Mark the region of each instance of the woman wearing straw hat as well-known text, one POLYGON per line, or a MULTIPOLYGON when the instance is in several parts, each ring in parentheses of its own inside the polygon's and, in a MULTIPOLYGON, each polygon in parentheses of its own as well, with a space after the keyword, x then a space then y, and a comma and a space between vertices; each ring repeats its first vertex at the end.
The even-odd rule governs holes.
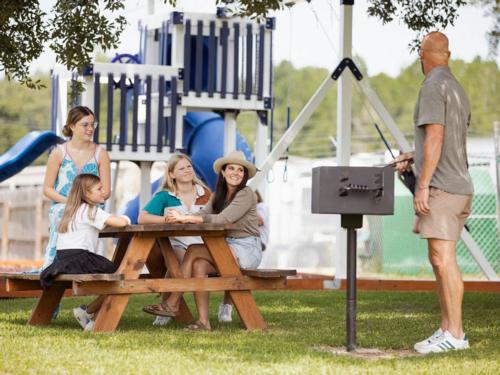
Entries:
MULTIPOLYGON (((241 268, 257 268, 261 261, 262 255, 255 195, 251 188, 246 186, 248 179, 254 176, 258 170, 253 164, 247 161, 242 151, 233 151, 226 156, 216 160, 213 165, 214 171, 219 175, 215 191, 204 208, 196 214, 190 215, 184 215, 173 209, 169 209, 167 213, 167 221, 181 223, 232 223, 239 224, 239 229, 228 231, 227 241, 241 268)), ((181 266, 183 277, 188 278, 192 277, 199 278, 204 277, 216 271, 210 254, 205 246, 196 244, 189 247, 181 266)), ((211 329, 208 317, 209 292, 195 292, 195 299, 199 315, 199 320, 187 328, 196 331, 211 329)), ((182 293, 173 293, 163 303, 146 306, 143 311, 160 316, 174 316, 178 313, 179 303, 182 293)))

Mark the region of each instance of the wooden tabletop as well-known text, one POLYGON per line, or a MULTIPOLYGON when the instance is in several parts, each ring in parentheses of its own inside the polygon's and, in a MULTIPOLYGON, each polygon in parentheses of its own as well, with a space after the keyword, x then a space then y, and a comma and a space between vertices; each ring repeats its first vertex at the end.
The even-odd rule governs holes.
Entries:
POLYGON ((216 224, 212 223, 194 224, 180 224, 174 223, 166 224, 150 224, 132 225, 122 228, 106 228, 100 232, 100 237, 124 237, 131 236, 135 234, 149 234, 158 237, 181 236, 188 236, 205 234, 208 235, 213 234, 218 235, 229 230, 236 230, 241 228, 240 225, 234 224, 216 224))

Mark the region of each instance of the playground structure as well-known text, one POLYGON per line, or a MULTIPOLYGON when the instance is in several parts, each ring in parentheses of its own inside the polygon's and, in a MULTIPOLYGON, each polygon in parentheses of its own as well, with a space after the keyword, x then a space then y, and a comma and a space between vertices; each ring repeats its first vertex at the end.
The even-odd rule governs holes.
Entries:
MULTIPOLYGON (((171 14, 150 16, 141 26, 141 44, 138 56, 128 60, 135 63, 95 63, 86 70, 83 79, 86 89, 80 102, 94 109, 97 121, 105 126, 95 131, 95 141, 106 146, 112 161, 130 160, 140 165, 142 186, 149 185, 151 164, 156 161, 166 161, 173 152, 182 151, 193 156, 194 167, 210 186, 214 187, 215 179, 210 167, 214 159, 236 148, 245 152, 247 158, 252 158, 250 150, 236 132, 236 117, 240 111, 257 111, 259 122, 256 127, 256 163, 262 160, 267 151, 267 127, 273 102, 271 90, 272 66, 272 34, 275 19, 268 18, 264 25, 238 18, 227 19, 221 11, 217 16, 197 13, 172 12, 171 14), (119 114, 117 121, 114 116, 114 93, 119 91, 119 114), (101 99, 101 86, 105 86, 106 100, 101 99), (106 103, 106 115, 102 112, 106 103)), ((67 108, 66 103, 67 85, 59 82, 62 72, 55 70, 53 77, 53 131, 59 132, 67 108)), ((140 198, 141 206, 150 198, 149 189, 142 189, 140 198)))

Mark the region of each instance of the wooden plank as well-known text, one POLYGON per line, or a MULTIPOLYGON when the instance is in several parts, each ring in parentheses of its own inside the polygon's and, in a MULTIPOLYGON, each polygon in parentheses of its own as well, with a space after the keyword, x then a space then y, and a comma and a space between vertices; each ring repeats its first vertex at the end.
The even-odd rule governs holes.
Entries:
POLYGON ((164 237, 173 236, 185 236, 200 235, 202 234, 208 236, 211 232, 215 232, 212 235, 221 236, 221 232, 229 230, 239 229, 241 226, 234 224, 215 224, 211 223, 195 224, 168 224, 154 224, 132 225, 122 228, 107 228, 100 232, 100 237, 110 237, 131 234, 139 234, 150 236, 164 237))
MULTIPOLYGON (((54 282, 63 281, 71 281, 82 282, 80 281, 107 280, 111 281, 118 280, 122 280, 126 278, 124 274, 113 274, 61 274, 53 278, 54 282)), ((31 280, 39 282, 40 278, 40 274, 24 273, 9 273, 0 273, 0 277, 5 278, 9 280, 31 280)))
MULTIPOLYGON (((0 279, 0 299, 3 298, 39 298, 42 294, 41 288, 37 290, 10 291, 7 291, 7 280, 4 279, 0 279)), ((66 289, 64 296, 72 296, 72 289, 66 289)), ((71 284, 70 285, 71 288, 71 284)))
MULTIPOLYGON (((436 284, 435 280, 386 280, 364 279, 357 279, 357 287, 362 290, 407 291, 436 291, 436 284)), ((464 291, 498 292, 500 292, 500 282, 496 281, 464 281, 464 291)), ((346 280, 342 279, 341 282, 341 289, 346 289, 346 280)))
MULTIPOLYGON (((214 261, 215 265, 221 276, 225 277, 230 276, 241 276, 242 274, 234 258, 228 245, 223 237, 216 237, 202 236, 204 241, 214 261)), ((229 291, 230 296, 245 328, 249 330, 258 329, 266 329, 267 326, 250 292, 251 291, 229 291)))
POLYGON ((40 278, 40 274, 38 273, 34 273, 14 272, 1 272, 0 274, 0 278, 8 279, 7 278, 26 280, 39 280, 40 278))
POLYGON ((295 291, 302 290, 321 290, 325 289, 324 284, 325 278, 287 278, 287 290, 295 291))
MULTIPOLYGON (((161 238, 157 240, 157 245, 161 252, 166 266, 169 272, 169 276, 173 278, 183 278, 179 262, 172 248, 170 240, 167 238, 161 238)), ((180 301, 179 308, 179 312, 175 318, 174 317, 175 321, 182 323, 191 322, 195 319, 194 318, 183 296, 180 301)), ((164 300, 168 298, 168 294, 163 294, 162 299, 164 300)))
POLYGON ((112 261, 115 265, 119 266, 122 261, 126 251, 130 243, 131 239, 132 238, 119 238, 115 250, 113 254, 112 261))
POLYGON ((212 292, 230 290, 274 290, 286 288, 286 278, 257 279, 247 276, 237 276, 235 277, 199 278, 163 279, 146 279, 117 281, 113 282, 105 281, 93 281, 82 283, 73 283, 73 295, 78 296, 104 294, 130 294, 149 293, 172 292, 190 292, 201 291, 212 292))
MULTIPOLYGON (((129 279, 137 279, 139 276, 147 260, 149 254, 154 244, 155 238, 139 237, 135 236, 132 240, 120 264, 116 273, 125 275, 129 279)), ((116 328, 127 305, 130 294, 115 296, 106 296, 96 318, 94 328, 94 332, 113 332, 116 328)))
POLYGON ((261 278, 277 278, 289 276, 294 276, 297 274, 296 270, 288 269, 287 270, 283 269, 242 269, 241 271, 243 275, 261 278))
MULTIPOLYGON (((380 280, 366 279, 359 279, 357 289, 362 290, 395 291, 434 291, 434 287, 429 287, 428 283, 435 281, 429 280, 385 280, 381 284, 380 280), (411 282, 413 289, 409 288, 408 282, 411 282), (377 288, 373 287, 377 284, 377 288)), ((286 290, 290 291, 309 290, 325 290, 324 280, 332 280, 332 277, 318 276, 305 278, 299 277, 289 277, 286 281, 286 290)), ((464 290, 467 292, 481 292, 500 293, 500 282, 482 281, 464 281, 464 290)), ((6 279, 0 279, 0 298, 37 298, 41 296, 41 290, 32 290, 9 292, 6 291, 6 279)), ((72 296, 72 289, 67 289, 64 296, 72 296)), ((150 274, 141 275, 141 279, 151 279, 150 274)), ((343 289, 333 289, 337 291, 343 289)))
POLYGON ((48 325, 51 323, 53 312, 60 302, 66 290, 65 285, 57 283, 46 290, 43 291, 41 296, 38 300, 36 306, 31 315, 28 321, 28 325, 48 325))
MULTIPOLYGON (((357 279, 357 290, 376 291, 434 291, 436 287, 435 280, 390 280, 368 279, 357 279)), ((311 277, 291 277, 287 278, 287 290, 321 290, 326 289, 323 281, 333 281, 333 276, 322 276, 319 275, 311 277)), ((464 281, 464 291, 469 292, 489 292, 500 293, 500 282, 494 281, 464 281)), ((341 280, 341 285, 337 290, 345 290, 346 286, 345 280, 341 280)))
POLYGON ((39 280, 27 280, 19 279, 21 280, 11 279, 6 279, 5 286, 6 293, 7 292, 25 291, 34 290, 42 290, 42 288, 39 280))

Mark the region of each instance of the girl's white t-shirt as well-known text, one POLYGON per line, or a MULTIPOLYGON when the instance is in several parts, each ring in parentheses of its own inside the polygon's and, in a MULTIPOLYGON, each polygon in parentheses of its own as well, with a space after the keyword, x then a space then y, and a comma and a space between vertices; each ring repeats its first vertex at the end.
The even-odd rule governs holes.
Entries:
POLYGON ((72 249, 81 249, 95 252, 98 247, 98 241, 99 231, 105 227, 105 222, 111 215, 100 208, 95 206, 91 209, 95 210, 94 220, 89 219, 88 211, 90 208, 89 204, 84 203, 77 210, 73 219, 68 226, 68 231, 65 233, 58 233, 56 248, 57 250, 72 249))

